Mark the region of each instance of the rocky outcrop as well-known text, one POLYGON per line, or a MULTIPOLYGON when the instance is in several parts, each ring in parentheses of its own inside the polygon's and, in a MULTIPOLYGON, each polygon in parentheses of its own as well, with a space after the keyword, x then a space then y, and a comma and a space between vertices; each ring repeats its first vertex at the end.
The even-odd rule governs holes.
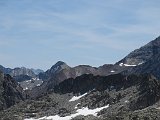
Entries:
POLYGON ((25 75, 20 75, 12 77, 18 82, 22 82, 27 80, 31 80, 33 78, 31 76, 25 75))
MULTIPOLYGON (((132 98, 128 98, 130 102, 130 107, 128 107, 132 110, 136 110, 145 108, 154 104, 158 101, 160 100, 160 81, 159 81, 153 76, 149 74, 139 75, 131 75, 127 76, 120 74, 114 74, 116 75, 105 76, 107 77, 88 75, 83 75, 74 79, 68 79, 64 81, 58 85, 54 87, 54 92, 61 94, 72 93, 75 95, 80 95, 85 93, 89 93, 89 91, 99 91, 102 95, 97 95, 100 96, 100 100, 97 96, 96 98, 96 94, 94 94, 94 99, 98 98, 97 103, 91 101, 89 102, 97 107, 97 105, 95 104, 100 104, 100 101, 108 100, 104 102, 107 104, 111 104, 117 102, 121 99, 127 96, 136 96, 132 98), (113 97, 111 101, 111 95, 114 90, 117 91, 114 93, 118 95, 115 96, 115 101, 113 97), (127 89, 131 91, 132 89, 134 92, 129 93, 125 93, 125 89, 126 91, 127 89), (103 97, 103 93, 107 92, 107 94, 103 97), (107 97, 105 97, 105 96, 109 96, 107 97)), ((92 100, 90 97, 88 98, 85 98, 85 102, 88 99, 92 100)), ((103 104, 99 106, 104 106, 104 104, 103 104)))
POLYGON ((10 75, 6 75, 1 72, 0 73, 0 110, 6 109, 7 108, 19 102, 24 100, 26 97, 26 96, 23 90, 18 84, 10 75))
MULTIPOLYGON (((98 76, 89 75, 85 75, 78 77, 75 79, 69 79, 64 81, 57 86, 56 86, 54 90, 56 93, 63 94, 72 93, 76 96, 83 95, 84 93, 88 93, 78 102, 78 108, 85 107, 89 107, 90 109, 94 109, 100 107, 105 106, 109 104, 110 106, 109 108, 105 109, 98 114, 102 116, 98 118, 101 120, 109 119, 133 119, 137 117, 137 119, 140 118, 142 119, 145 118, 145 114, 141 111, 148 111, 147 114, 146 120, 149 114, 153 117, 150 118, 151 119, 156 117, 156 115, 153 115, 153 111, 157 110, 154 108, 158 108, 160 99, 160 81, 157 80, 154 76, 149 74, 139 75, 131 75, 127 76, 119 74, 115 74, 117 75, 112 75, 104 77, 98 76), (142 114, 138 114, 139 113, 135 111, 140 111, 141 113, 142 114)), ((87 117, 81 117, 85 120, 87 120, 87 117)))
MULTIPOLYGON (((78 116, 72 119, 77 120, 81 119, 86 120, 92 120, 93 118, 96 120, 109 120, 124 119, 128 120, 129 119, 134 120, 140 118, 143 120, 143 118, 150 118, 148 117, 154 118, 160 118, 159 114, 158 109, 160 97, 160 82, 156 78, 149 74, 141 75, 133 75, 125 76, 127 75, 118 74, 106 76, 96 76, 89 74, 87 75, 83 75, 76 78, 75 79, 71 78, 65 80, 58 85, 57 85, 48 93, 44 95, 33 100, 28 100, 25 102, 18 104, 5 112, 0 113, 1 117, 11 119, 9 118, 14 118, 19 120, 23 119, 27 117, 31 118, 32 117, 37 117, 39 118, 48 115, 57 115, 65 117, 75 113, 77 109, 87 108, 91 109, 95 109, 101 107, 109 105, 109 107, 98 112, 98 117, 92 116, 93 115, 87 116, 78 116), (71 99, 76 96, 83 96, 78 99, 71 101, 71 99), (17 116, 22 118, 22 119, 18 119, 17 116), (18 108, 22 108, 20 112, 18 108), (19 115, 15 116, 15 113, 19 115)), ((159 119, 154 119, 157 120, 159 119)))

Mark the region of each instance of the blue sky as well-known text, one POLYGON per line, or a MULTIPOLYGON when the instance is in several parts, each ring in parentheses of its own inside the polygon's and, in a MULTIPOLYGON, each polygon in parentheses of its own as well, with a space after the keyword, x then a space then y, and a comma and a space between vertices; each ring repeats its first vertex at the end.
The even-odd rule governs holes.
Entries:
POLYGON ((159 8, 160 0, 0 0, 0 63, 6 67, 24 66, 30 68, 40 68, 45 70, 49 68, 59 60, 64 61, 71 66, 75 66, 81 64, 88 64, 94 66, 99 66, 108 63, 114 63, 121 59, 133 50, 145 44, 159 36, 160 26, 160 13, 159 15, 160 7, 159 8))

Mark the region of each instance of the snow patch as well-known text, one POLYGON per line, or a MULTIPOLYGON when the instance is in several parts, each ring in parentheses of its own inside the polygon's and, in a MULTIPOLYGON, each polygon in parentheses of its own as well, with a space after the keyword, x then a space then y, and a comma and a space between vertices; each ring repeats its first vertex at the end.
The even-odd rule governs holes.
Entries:
POLYGON ((134 65, 124 64, 124 66, 136 66, 138 65, 134 65))
POLYGON ((28 87, 27 87, 22 90, 28 90, 28 87))
POLYGON ((158 110, 160 110, 160 107, 155 108, 158 110))
POLYGON ((70 120, 80 115, 86 116, 89 115, 97 116, 97 113, 104 109, 109 107, 109 105, 99 108, 93 109, 88 109, 88 107, 84 107, 80 109, 77 110, 75 114, 71 114, 70 116, 61 117, 57 115, 53 116, 45 117, 47 116, 37 119, 32 118, 28 119, 23 119, 26 120, 45 120, 43 119, 48 120, 70 120))
POLYGON ((125 100, 125 103, 129 103, 129 101, 127 100, 125 100))
POLYGON ((116 71, 113 70, 109 72, 113 73, 116 71))
POLYGON ((145 62, 142 62, 137 65, 140 65, 144 63, 145 62))
MULTIPOLYGON (((119 66, 128 66, 126 67, 133 66, 133 67, 138 65, 133 64, 132 65, 128 64, 120 63, 119 66)), ((140 65, 144 63, 145 62, 142 62, 140 63, 137 64, 140 65)))
POLYGON ((75 109, 78 109, 78 105, 80 105, 80 103, 78 103, 75 107, 75 109))
POLYGON ((78 100, 88 94, 86 92, 85 94, 78 96, 74 96, 68 101, 70 102, 78 100))
POLYGON ((30 81, 28 80, 29 81, 24 81, 27 83, 30 81))
POLYGON ((128 66, 126 67, 131 66, 138 66, 136 65, 132 65, 121 63, 120 62, 119 66, 128 66))
POLYGON ((123 63, 120 63, 119 66, 123 66, 123 63))

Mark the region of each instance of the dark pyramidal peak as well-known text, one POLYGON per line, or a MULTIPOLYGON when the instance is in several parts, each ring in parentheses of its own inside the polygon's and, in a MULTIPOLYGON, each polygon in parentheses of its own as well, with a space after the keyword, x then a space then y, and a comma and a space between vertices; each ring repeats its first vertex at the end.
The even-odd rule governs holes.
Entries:
POLYGON ((39 74, 39 78, 45 81, 49 79, 56 74, 65 69, 69 69, 70 68, 65 62, 59 61, 55 64, 51 67, 51 68, 46 71, 47 72, 41 73, 39 74))
POLYGON ((50 70, 51 70, 52 73, 60 71, 60 70, 70 68, 65 62, 59 61, 54 65, 52 66, 50 70))
POLYGON ((54 66, 58 66, 67 65, 66 63, 62 61, 58 61, 54 66))

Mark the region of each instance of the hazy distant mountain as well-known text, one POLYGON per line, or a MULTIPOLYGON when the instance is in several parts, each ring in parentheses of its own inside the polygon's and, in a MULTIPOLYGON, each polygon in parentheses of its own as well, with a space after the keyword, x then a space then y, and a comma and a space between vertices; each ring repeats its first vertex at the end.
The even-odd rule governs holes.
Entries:
POLYGON ((36 76, 34 72, 30 69, 24 67, 18 68, 19 67, 12 69, 11 73, 9 74, 12 76, 26 75, 33 77, 35 77, 36 76))
POLYGON ((6 68, 1 65, 0 66, 0 71, 1 71, 6 74, 10 74, 12 71, 12 69, 10 68, 6 68))
POLYGON ((37 75, 44 72, 43 70, 39 69, 32 69, 34 68, 31 69, 34 73, 35 74, 37 75))
POLYGON ((44 71, 40 69, 32 69, 34 68, 31 69, 23 67, 17 67, 13 69, 9 68, 6 68, 1 65, 0 66, 0 71, 2 71, 6 74, 9 74, 10 75, 19 81, 22 81, 26 79, 27 80, 31 78, 36 77, 39 73, 43 73, 44 71))
POLYGON ((13 69, 9 68, 6 68, 1 65, 0 66, 0 70, 4 72, 5 74, 9 74, 13 77, 16 76, 25 75, 29 76, 34 77, 36 76, 34 72, 30 69, 23 67, 19 68, 19 67, 13 69))
POLYGON ((13 69, 9 68, 6 68, 1 65, 0 66, 0 71, 2 71, 6 74, 8 74, 12 76, 21 86, 25 90, 31 89, 37 86, 39 86, 44 82, 38 78, 38 74, 41 73, 43 73, 43 70, 39 69, 30 69, 23 67, 18 68, 20 67, 18 67, 13 69))

